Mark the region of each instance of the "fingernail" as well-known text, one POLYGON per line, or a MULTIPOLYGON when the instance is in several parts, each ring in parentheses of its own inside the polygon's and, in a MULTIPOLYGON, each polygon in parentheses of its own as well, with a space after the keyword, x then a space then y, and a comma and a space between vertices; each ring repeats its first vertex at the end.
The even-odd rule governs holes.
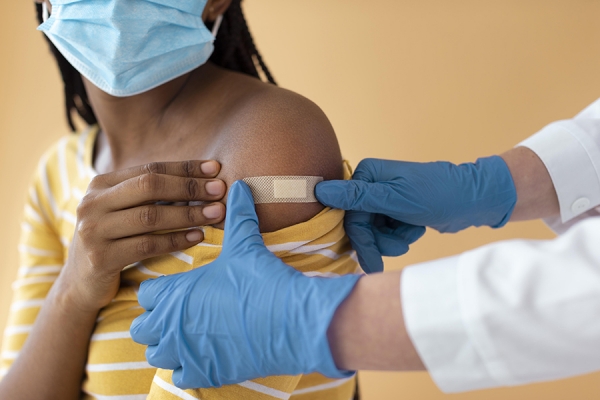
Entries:
POLYGON ((202 231, 195 230, 193 231, 191 231, 186 234, 186 239, 190 242, 197 242, 201 240, 202 240, 203 236, 201 232, 202 231))
POLYGON ((201 164, 201 171, 205 174, 209 175, 213 175, 217 173, 218 171, 218 163, 214 161, 210 161, 201 164))
POLYGON ((211 181, 207 183, 206 182, 205 188, 208 194, 215 196, 222 195, 224 194, 224 184, 222 181, 216 180, 218 181, 211 181))
POLYGON ((203 215, 207 218, 212 219, 220 218, 222 215, 222 207, 218 205, 214 204, 216 205, 212 205, 205 207, 202 211, 203 215))

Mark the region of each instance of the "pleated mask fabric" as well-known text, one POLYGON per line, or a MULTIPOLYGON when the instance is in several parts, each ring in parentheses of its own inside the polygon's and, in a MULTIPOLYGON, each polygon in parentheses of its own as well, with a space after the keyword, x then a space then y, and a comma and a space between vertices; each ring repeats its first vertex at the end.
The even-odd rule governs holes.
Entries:
POLYGON ((100 89, 113 96, 124 97, 143 93, 185 74, 206 63, 213 51, 215 38, 205 25, 201 16, 208 0, 52 0, 52 14, 38 29, 44 32, 61 53, 79 72, 100 89))

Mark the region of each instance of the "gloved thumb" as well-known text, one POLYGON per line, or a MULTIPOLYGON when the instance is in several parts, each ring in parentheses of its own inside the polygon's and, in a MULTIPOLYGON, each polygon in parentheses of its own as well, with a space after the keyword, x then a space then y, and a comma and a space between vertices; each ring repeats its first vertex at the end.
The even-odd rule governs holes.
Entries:
POLYGON ((158 278, 145 280, 141 283, 138 292, 138 301, 141 306, 148 311, 152 311, 155 307, 159 299, 162 298, 164 292, 169 291, 171 282, 177 279, 177 275, 163 276, 158 278))
POLYGON ((340 209, 381 213, 381 197, 377 200, 374 196, 377 184, 372 183, 359 180, 340 180, 336 181, 327 181, 319 183, 316 188, 315 193, 318 200, 323 204, 330 207, 340 209))
POLYGON ((227 211, 225 223, 223 249, 231 249, 238 250, 250 247, 253 244, 259 244, 265 246, 259 230, 258 218, 256 214, 253 197, 250 189, 248 185, 242 181, 236 181, 231 187, 229 191, 227 203, 227 211))
POLYGON ((191 374, 186 372, 183 367, 179 367, 173 371, 172 378, 173 382, 178 388, 183 389, 204 388, 215 387, 219 387, 223 385, 221 385, 211 381, 208 378, 204 373, 195 374, 191 374))

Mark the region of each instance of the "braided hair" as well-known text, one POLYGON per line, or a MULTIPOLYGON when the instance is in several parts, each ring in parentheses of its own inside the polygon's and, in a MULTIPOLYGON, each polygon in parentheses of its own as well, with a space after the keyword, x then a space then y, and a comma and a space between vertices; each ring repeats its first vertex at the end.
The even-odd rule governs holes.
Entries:
MULTIPOLYGON (((241 0, 232 0, 231 4, 223 16, 223 20, 215 42, 215 48, 210 60, 215 64, 223 68, 242 73, 261 79, 261 75, 270 83, 276 85, 274 78, 264 61, 255 44, 242 10, 241 0)), ((89 101, 81 75, 64 57, 46 36, 44 35, 57 62, 64 85, 65 107, 67 121, 72 131, 76 131, 71 112, 76 111, 87 124, 92 125, 97 123, 97 119, 89 101)), ((43 21, 41 4, 36 4, 37 20, 41 25, 43 21)))

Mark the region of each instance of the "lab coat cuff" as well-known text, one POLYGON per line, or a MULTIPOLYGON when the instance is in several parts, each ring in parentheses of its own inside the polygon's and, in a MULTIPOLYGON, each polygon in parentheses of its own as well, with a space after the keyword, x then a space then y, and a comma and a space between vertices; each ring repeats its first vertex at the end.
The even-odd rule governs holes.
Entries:
POLYGON ((486 367, 469 335, 464 319, 459 298, 459 256, 424 263, 408 267, 403 272, 401 283, 401 297, 406 329, 418 353, 435 383, 444 392, 449 393, 490 387, 496 384, 486 367))
POLYGON ((518 145, 531 149, 535 152, 547 168, 555 188, 559 201, 561 222, 565 223, 593 208, 600 205, 600 148, 588 134, 572 120, 565 120, 552 123, 518 145))

